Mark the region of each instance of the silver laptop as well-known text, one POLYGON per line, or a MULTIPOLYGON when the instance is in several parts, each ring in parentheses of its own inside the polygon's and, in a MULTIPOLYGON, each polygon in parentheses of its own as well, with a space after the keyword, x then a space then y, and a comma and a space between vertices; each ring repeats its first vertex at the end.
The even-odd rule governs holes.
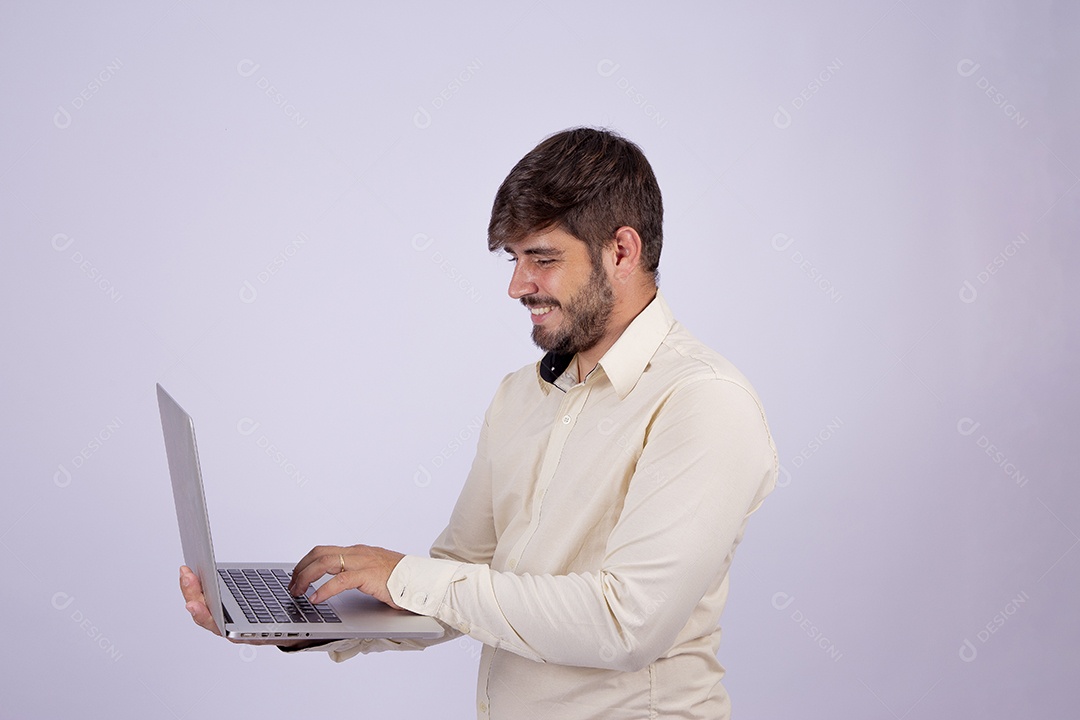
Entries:
MULTIPOLYGON (((192 419, 158 383, 157 395, 185 563, 199 578, 208 607, 220 632, 229 638, 305 638, 330 640, 360 638, 432 639, 443 635, 443 627, 432 618, 394 609, 357 590, 342 592, 325 603, 311 604, 306 598, 292 598, 286 590, 294 563, 216 563, 214 554, 192 419)), ((306 594, 312 594, 321 581, 306 594)))

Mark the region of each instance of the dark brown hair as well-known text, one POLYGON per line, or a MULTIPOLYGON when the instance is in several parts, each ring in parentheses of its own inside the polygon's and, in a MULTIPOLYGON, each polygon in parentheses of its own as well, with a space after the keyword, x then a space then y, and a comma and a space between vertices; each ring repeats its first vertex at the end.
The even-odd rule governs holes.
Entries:
POLYGON ((492 252, 532 234, 558 226, 586 243, 595 265, 602 249, 610 243, 619 227, 632 226, 642 239, 642 269, 657 277, 662 244, 662 198, 653 170, 637 145, 608 130, 580 127, 557 133, 545 139, 515 165, 496 193, 488 230, 488 246, 492 252))

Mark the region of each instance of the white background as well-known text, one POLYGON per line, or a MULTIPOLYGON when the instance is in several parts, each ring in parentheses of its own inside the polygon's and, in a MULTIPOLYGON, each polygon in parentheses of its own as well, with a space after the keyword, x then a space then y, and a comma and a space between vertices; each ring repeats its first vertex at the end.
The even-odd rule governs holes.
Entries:
POLYGON ((201 717, 273 707, 275 716, 472 717, 477 645, 467 638, 421 653, 360 657, 346 663, 232 645, 196 629, 183 609, 176 579, 181 557, 153 388, 160 380, 196 419, 219 559, 295 560, 313 544, 365 542, 423 554, 447 518, 472 456, 478 420, 501 377, 537 357, 524 310, 504 295, 510 267, 485 250, 486 225, 494 190, 515 162, 545 135, 576 124, 611 126, 640 144, 657 170, 667 209, 661 285, 678 318, 752 378, 766 406, 784 466, 781 484, 752 521, 735 563, 721 656, 737 718, 1073 717, 1077 703, 1080 506, 1074 467, 1077 402, 1078 52, 1079 14, 1075 3, 906 0, 587 5, 558 2, 284 6, 186 0, 137 4, 5 3, 0 10, 0 231, 3 243, 0 384, 4 500, 0 505, 0 567, 7 634, 0 678, 2 717, 201 717))

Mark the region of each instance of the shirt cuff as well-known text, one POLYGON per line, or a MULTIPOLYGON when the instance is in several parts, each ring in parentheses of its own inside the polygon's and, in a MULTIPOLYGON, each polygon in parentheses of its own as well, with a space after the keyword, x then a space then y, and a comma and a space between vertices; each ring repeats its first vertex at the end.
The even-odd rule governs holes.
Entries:
POLYGON ((394 602, 399 606, 414 613, 438 618, 451 583, 460 578, 459 571, 465 563, 455 561, 415 556, 405 556, 399 562, 387 581, 387 587, 394 602))

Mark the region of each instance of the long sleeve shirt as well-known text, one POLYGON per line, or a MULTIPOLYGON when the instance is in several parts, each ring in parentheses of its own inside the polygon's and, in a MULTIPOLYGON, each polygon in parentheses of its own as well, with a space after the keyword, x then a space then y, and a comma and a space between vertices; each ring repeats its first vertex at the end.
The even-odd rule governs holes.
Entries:
MULTIPOLYGON (((675 320, 660 293, 632 322, 585 380, 579 382, 572 358, 551 355, 504 378, 486 414, 475 459, 448 525, 431 548, 431 557, 405 556, 387 582, 397 605, 440 620, 449 630, 443 641, 464 633, 482 642, 476 705, 477 718, 728 718, 730 707, 717 654, 720 638, 719 619, 728 595, 728 570, 749 518, 774 486, 779 462, 760 401, 748 381, 728 361, 699 342, 675 320)), ((419 648, 424 643, 369 640, 338 642, 327 648, 336 661, 374 650, 419 648)))

